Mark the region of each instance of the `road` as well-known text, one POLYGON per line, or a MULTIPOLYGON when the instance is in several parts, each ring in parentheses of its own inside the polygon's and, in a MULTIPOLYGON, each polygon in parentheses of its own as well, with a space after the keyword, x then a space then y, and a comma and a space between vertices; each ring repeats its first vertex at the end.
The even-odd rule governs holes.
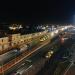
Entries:
MULTIPOLYGON (((45 70, 41 73, 44 75, 75 75, 75 64, 74 66, 75 58, 75 49, 74 51, 75 47, 75 29, 73 29, 75 28, 71 29, 68 31, 66 31, 70 33, 69 37, 70 35, 70 39, 66 40, 68 41, 64 43, 63 46, 60 47, 60 48, 54 57, 53 61, 52 59, 52 64, 51 61, 50 59, 49 64, 50 68, 49 66, 47 72, 43 73, 45 70), (65 57, 63 58, 67 57, 68 59, 65 60, 67 61, 62 61, 62 60, 60 61, 57 59, 61 57, 65 57), (53 62, 57 61, 57 63, 55 63, 53 62), (54 69, 53 67, 54 65, 54 69), (60 52, 60 50, 61 50, 61 51, 60 52), (54 64, 53 65, 53 63, 54 63, 54 64), (67 63, 67 64, 66 65, 66 63, 67 63), (51 66, 52 66, 52 67, 51 68, 51 66), (60 67, 60 68, 59 69, 59 67, 60 67)), ((39 74, 38 73, 38 75, 39 75, 39 74)))
MULTIPOLYGON (((50 49, 54 48, 53 50, 56 52, 56 49, 53 44, 55 44, 55 42, 57 42, 58 40, 55 41, 50 45, 50 43, 45 46, 39 49, 35 54, 38 52, 39 55, 37 55, 35 56, 33 55, 33 57, 28 60, 32 60, 34 63, 36 60, 38 60, 39 57, 42 55, 42 57, 45 52, 47 52, 47 50, 50 50, 50 49), (40 52, 39 52, 40 51, 40 52)), ((44 61, 44 60, 41 60, 44 61)), ((54 39, 55 40, 55 38, 54 39)), ((15 69, 17 69, 15 68, 15 69)), ((56 39, 57 39, 57 38, 56 39)), ((57 44, 58 45, 58 44, 57 44)), ((56 45, 55 45, 56 46, 56 45)), ((41 64, 42 65, 42 64, 41 64)))
MULTIPOLYGON (((70 65, 71 63, 70 60, 72 58, 74 59, 75 62, 75 54, 72 54, 73 55, 73 57, 70 56, 70 53, 72 53, 72 49, 71 48, 74 42, 74 40, 72 38, 70 38, 63 45, 60 46, 59 50, 51 57, 50 60, 46 62, 45 66, 41 69, 41 71, 38 72, 37 75, 56 75, 56 74, 54 74, 60 63, 64 62, 64 58, 66 61, 68 60, 68 65, 66 67, 64 66, 65 64, 63 66, 65 67, 64 69, 64 72, 66 68, 68 67, 68 65, 70 65), (65 57, 69 59, 65 59, 65 57), (70 62, 70 63, 69 62, 70 62)), ((62 75, 64 73, 62 72, 63 70, 61 70, 61 72, 62 74, 59 74, 59 75, 62 75)), ((74 37, 71 35, 71 37, 74 37)), ((59 71, 58 71, 59 72, 59 71)), ((58 75, 58 74, 57 75, 58 75)))
MULTIPOLYGON (((28 60, 32 61, 32 65, 34 64, 34 65, 36 65, 31 68, 35 67, 35 66, 38 66, 37 64, 38 64, 38 62, 41 63, 40 68, 41 68, 41 66, 43 66, 44 65, 45 59, 43 59, 43 56, 45 53, 48 52, 48 50, 50 50, 53 45, 57 44, 58 45, 57 42, 58 42, 58 39, 55 41, 50 45, 50 43, 45 46, 44 46, 38 50, 38 51, 35 53, 32 56, 28 58, 28 60), (41 59, 41 62, 37 61, 41 59), (36 62, 37 64, 35 64, 36 62), (43 61, 43 64, 42 61, 43 61), (41 58, 42 58, 42 59, 41 58)), ((14 72, 16 71, 17 68, 13 68, 13 70, 12 70, 14 72), (16 70, 14 71, 14 69, 16 70)), ((23 62, 25 62, 26 61, 26 59, 23 62)), ((37 70, 34 70, 37 71, 37 70)), ((12 73, 11 71, 10 72, 12 73)), ((55 51, 56 51, 56 50, 55 51)), ((19 65, 18 65, 19 66, 19 65)), ((27 65, 26 65, 27 66, 27 65)), ((39 69, 40 70, 40 69, 39 69)), ((10 74, 9 74, 10 75, 10 74)))
POLYGON ((69 31, 72 35, 73 42, 72 40, 73 43, 72 46, 70 50, 72 50, 72 56, 70 60, 72 63, 72 65, 68 68, 66 70, 64 74, 65 75, 75 75, 75 28, 74 28, 69 31))
MULTIPOLYGON (((19 61, 18 62, 22 61, 23 60, 30 55, 36 52, 34 50, 35 48, 32 51, 28 52, 29 53, 27 56, 24 57, 22 57, 23 55, 21 56, 22 60, 20 60, 18 59, 19 61)), ((39 49, 49 43, 48 42, 47 43, 41 43, 40 45, 41 45, 41 47, 40 46, 37 47, 36 51, 38 51, 38 49, 39 49)), ((12 63, 14 62, 11 63, 11 64, 8 65, 10 67, 14 66, 14 64, 11 66, 12 63)), ((4 70, 7 68, 8 68, 7 66, 4 70)), ((15 63, 16 65, 17 63, 15 63)), ((49 41, 49 40, 48 40, 49 41)), ((25 55, 25 54, 24 54, 25 55)), ((14 60, 15 61, 15 60, 14 60)), ((16 60, 17 61, 17 60, 16 60)))

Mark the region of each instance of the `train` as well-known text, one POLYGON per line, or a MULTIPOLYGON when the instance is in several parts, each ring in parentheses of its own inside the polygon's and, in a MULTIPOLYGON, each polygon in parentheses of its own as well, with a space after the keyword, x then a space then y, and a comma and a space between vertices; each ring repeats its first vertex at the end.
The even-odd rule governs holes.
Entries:
POLYGON ((7 63, 13 59, 17 57, 27 50, 31 50, 32 47, 35 46, 36 43, 32 44, 34 43, 29 43, 31 44, 26 44, 28 45, 24 44, 18 48, 15 48, 11 50, 10 51, 5 53, 1 55, 0 56, 0 65, 3 65, 7 63))
POLYGON ((13 59, 20 55, 29 48, 28 47, 27 45, 24 45, 19 48, 12 49, 12 50, 1 55, 0 56, 0 65, 3 65, 7 63, 13 59))
POLYGON ((17 56, 20 55, 20 51, 16 49, 12 49, 14 50, 8 52, 1 55, 0 56, 0 64, 3 65, 5 64, 17 56))

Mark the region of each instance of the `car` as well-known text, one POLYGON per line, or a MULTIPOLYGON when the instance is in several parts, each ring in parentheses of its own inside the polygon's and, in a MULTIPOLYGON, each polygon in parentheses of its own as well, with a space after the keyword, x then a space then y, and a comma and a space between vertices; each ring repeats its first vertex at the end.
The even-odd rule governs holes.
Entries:
POLYGON ((45 54, 45 58, 50 58, 54 52, 53 51, 49 51, 45 54))

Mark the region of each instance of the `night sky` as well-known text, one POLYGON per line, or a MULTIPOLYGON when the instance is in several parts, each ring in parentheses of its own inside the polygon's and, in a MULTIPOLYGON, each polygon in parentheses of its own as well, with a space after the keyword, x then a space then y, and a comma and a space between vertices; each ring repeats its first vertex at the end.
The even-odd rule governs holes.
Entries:
POLYGON ((25 0, 24 2, 20 1, 16 1, 12 2, 11 1, 9 2, 5 1, 7 2, 1 2, 4 4, 1 4, 0 9, 1 7, 0 12, 0 22, 2 23, 6 22, 19 23, 26 23, 31 24, 35 23, 33 24, 40 23, 73 23, 74 19, 73 21, 74 18, 73 17, 75 14, 75 1, 73 0, 25 0))

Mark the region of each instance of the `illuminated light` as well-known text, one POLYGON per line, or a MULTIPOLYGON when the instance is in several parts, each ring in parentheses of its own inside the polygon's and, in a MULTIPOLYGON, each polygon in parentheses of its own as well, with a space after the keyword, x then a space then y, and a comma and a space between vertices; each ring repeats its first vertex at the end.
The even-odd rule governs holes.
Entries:
POLYGON ((66 25, 65 29, 69 28, 67 27, 66 25))
POLYGON ((65 28, 60 29, 63 31, 64 29, 65 28))
POLYGON ((40 41, 44 41, 42 38, 40 41))
POLYGON ((18 28, 20 29, 23 28, 21 24, 18 28))
POLYGON ((31 36, 27 37, 30 38, 31 38, 31 36))
POLYGON ((56 30, 55 33, 58 33, 58 30, 56 30))
POLYGON ((51 54, 51 52, 48 52, 48 54, 51 54))
POLYGON ((9 27, 10 30, 16 30, 16 28, 14 27, 9 27))
POLYGON ((13 30, 16 30, 16 28, 13 28, 13 30))
POLYGON ((45 57, 48 58, 48 56, 45 57))
POLYGON ((44 37, 43 40, 46 40, 44 37))
POLYGON ((53 54, 55 52, 52 51, 49 53, 53 54))
POLYGON ((10 30, 14 30, 23 28, 22 25, 13 24, 13 25, 9 27, 10 30))
POLYGON ((45 27, 42 27, 42 29, 45 29, 45 27))
POLYGON ((45 26, 48 27, 48 26, 49 25, 45 26))
POLYGON ((41 32, 38 34, 43 34, 41 32))
POLYGON ((20 40, 23 41, 23 39, 20 40))
POLYGON ((13 28, 14 27, 10 27, 8 28, 12 30, 13 28))
POLYGON ((51 36, 53 37, 54 36, 54 32, 51 32, 51 36))
POLYGON ((48 52, 45 57, 48 58, 52 57, 51 56, 51 53, 49 52, 48 52))

